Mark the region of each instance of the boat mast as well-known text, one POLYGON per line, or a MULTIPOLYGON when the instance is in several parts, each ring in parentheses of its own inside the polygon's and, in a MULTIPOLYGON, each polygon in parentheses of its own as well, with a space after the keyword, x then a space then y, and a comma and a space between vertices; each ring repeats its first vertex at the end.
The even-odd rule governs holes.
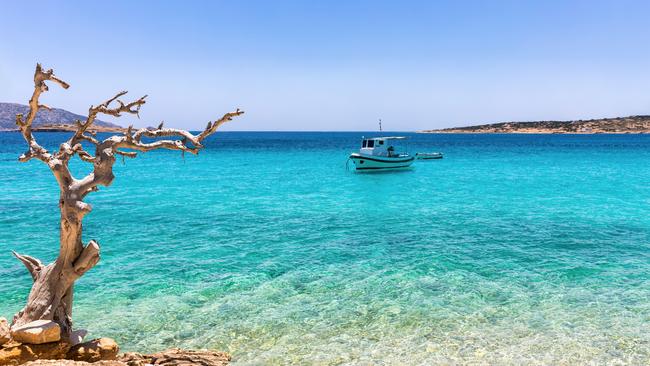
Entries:
POLYGON ((382 121, 380 117, 379 122, 379 130, 381 133, 382 129, 382 121))

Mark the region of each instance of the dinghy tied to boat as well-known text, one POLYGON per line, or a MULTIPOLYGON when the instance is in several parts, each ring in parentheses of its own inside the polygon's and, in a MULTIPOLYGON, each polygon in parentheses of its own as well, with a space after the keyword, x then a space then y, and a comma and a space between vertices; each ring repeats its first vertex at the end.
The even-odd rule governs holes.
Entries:
POLYGON ((440 152, 433 152, 429 153, 419 152, 417 153, 416 154, 416 158, 419 160, 423 160, 442 159, 444 155, 440 152))

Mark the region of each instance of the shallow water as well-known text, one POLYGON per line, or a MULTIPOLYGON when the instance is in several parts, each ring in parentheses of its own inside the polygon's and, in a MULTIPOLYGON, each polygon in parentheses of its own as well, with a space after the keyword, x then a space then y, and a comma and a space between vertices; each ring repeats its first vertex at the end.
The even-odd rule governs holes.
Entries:
MULTIPOLYGON (((114 337, 124 350, 153 351, 173 346, 214 348, 232 353, 236 365, 261 364, 389 364, 481 363, 490 364, 646 364, 650 358, 650 135, 412 135, 409 151, 444 151, 445 159, 416 163, 412 170, 387 174, 357 174, 345 171, 346 155, 358 145, 361 133, 230 133, 220 133, 197 158, 173 152, 153 152, 116 166, 115 184, 88 197, 95 210, 84 220, 86 240, 97 239, 102 247, 102 261, 78 282, 74 317, 76 326, 92 330, 90 336, 114 337)), ((0 133, 0 316, 10 317, 23 306, 32 279, 10 254, 9 248, 50 261, 58 251, 57 187, 48 170, 38 162, 23 164, 14 159, 26 149, 18 134, 0 133)), ((38 135, 44 145, 54 146, 65 134, 53 133, 38 135)))

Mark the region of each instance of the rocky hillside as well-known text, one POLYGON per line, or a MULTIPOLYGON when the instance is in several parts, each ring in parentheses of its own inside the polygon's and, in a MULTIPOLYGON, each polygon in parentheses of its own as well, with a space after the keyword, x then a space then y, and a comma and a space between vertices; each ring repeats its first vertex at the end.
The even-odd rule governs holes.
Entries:
MULTIPOLYGON (((38 112, 33 124, 36 127, 47 125, 52 125, 73 124, 76 119, 85 120, 85 116, 80 115, 61 109, 53 108, 50 111, 42 109, 38 112)), ((22 113, 26 116, 30 108, 26 105, 14 103, 0 103, 0 130, 13 130, 17 129, 15 122, 15 117, 17 113, 22 113)), ((96 120, 94 124, 99 127, 104 127, 116 128, 120 127, 112 123, 96 120)))
POLYGON ((636 116, 586 120, 566 121, 547 121, 525 122, 506 122, 463 127, 459 127, 435 130, 431 130, 419 131, 425 133, 650 133, 650 115, 640 115, 636 116))

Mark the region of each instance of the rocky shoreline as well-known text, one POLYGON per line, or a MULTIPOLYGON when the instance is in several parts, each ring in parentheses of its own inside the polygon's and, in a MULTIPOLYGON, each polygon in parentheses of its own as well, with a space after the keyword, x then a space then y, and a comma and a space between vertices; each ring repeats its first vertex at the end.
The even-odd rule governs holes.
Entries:
POLYGON ((469 134, 490 133, 544 134, 643 134, 650 133, 650 116, 643 115, 641 116, 635 116, 599 119, 566 121, 546 121, 524 122, 505 122, 472 126, 418 131, 420 133, 465 133, 469 134))
POLYGON ((170 366, 181 365, 227 366, 231 358, 228 353, 205 350, 190 350, 172 349, 152 354, 143 354, 131 352, 119 353, 119 346, 115 341, 109 338, 100 338, 82 342, 87 331, 81 330, 74 331, 71 339, 61 339, 61 333, 58 324, 45 320, 40 320, 18 327, 11 328, 6 319, 0 317, 0 365, 28 365, 32 366, 41 365, 57 365, 80 366, 88 365, 101 366, 131 366, 164 365, 170 366))

